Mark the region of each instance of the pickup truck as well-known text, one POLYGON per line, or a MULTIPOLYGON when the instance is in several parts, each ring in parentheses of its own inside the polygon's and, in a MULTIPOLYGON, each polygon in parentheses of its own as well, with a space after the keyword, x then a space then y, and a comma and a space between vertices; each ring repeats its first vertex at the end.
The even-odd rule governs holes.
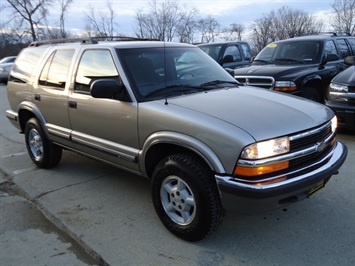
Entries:
POLYGON ((72 151, 126 170, 149 179, 151 183, 152 204, 163 225, 176 236, 189 241, 197 241, 215 231, 223 221, 225 210, 247 213, 260 213, 283 207, 308 197, 325 186, 331 176, 337 174, 347 155, 347 147, 336 139, 336 116, 327 106, 254 87, 240 86, 234 78, 209 56, 194 45, 138 40, 99 41, 95 39, 38 41, 23 50, 17 58, 9 76, 7 91, 10 109, 6 111, 6 117, 24 136, 29 156, 35 165, 48 171, 55 171, 55 167, 61 160, 63 149, 72 151))
POLYGON ((331 80, 340 72, 348 67, 344 62, 344 58, 351 55, 355 55, 355 37, 346 35, 328 34, 324 35, 314 35, 292 38, 275 42, 269 44, 261 51, 257 55, 253 61, 251 66, 243 68, 237 69, 234 72, 235 77, 241 84, 257 86, 266 89, 273 90, 304 97, 324 104, 327 90, 331 80))
POLYGON ((234 69, 244 67, 250 65, 250 60, 252 59, 253 55, 250 45, 246 42, 240 41, 235 41, 231 42, 221 42, 202 44, 196 45, 198 47, 210 56, 217 62, 222 66, 227 69, 234 69))

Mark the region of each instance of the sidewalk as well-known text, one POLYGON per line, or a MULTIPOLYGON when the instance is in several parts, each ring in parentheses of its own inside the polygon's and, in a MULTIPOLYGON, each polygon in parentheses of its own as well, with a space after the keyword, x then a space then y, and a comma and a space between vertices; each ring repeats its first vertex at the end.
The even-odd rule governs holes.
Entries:
POLYGON ((75 241, 63 231, 59 229, 50 221, 41 212, 34 203, 21 196, 22 192, 11 180, 7 180, 2 172, 0 172, 0 208, 1 212, 0 225, 0 265, 14 266, 27 265, 25 266, 56 265, 73 265, 77 266, 84 265, 99 265, 98 260, 93 258, 75 241))

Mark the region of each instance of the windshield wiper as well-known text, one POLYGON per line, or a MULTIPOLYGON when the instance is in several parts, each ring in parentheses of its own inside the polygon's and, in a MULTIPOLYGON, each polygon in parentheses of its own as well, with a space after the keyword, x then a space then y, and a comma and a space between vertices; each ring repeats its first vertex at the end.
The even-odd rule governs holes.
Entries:
POLYGON ((200 85, 202 87, 208 86, 212 86, 216 85, 225 84, 240 85, 238 81, 232 81, 216 80, 212 80, 214 81, 207 82, 200 85))
POLYGON ((270 61, 259 59, 254 59, 253 62, 259 62, 267 64, 272 64, 272 62, 270 61))
POLYGON ((198 86, 186 85, 168 85, 170 86, 163 87, 153 91, 149 92, 145 97, 149 97, 154 96, 161 94, 163 95, 166 94, 166 96, 174 94, 180 94, 188 92, 194 92, 204 90, 204 89, 198 86))
POLYGON ((273 60, 276 61, 281 61, 292 62, 296 62, 303 63, 305 62, 297 59, 291 58, 277 58, 273 60))

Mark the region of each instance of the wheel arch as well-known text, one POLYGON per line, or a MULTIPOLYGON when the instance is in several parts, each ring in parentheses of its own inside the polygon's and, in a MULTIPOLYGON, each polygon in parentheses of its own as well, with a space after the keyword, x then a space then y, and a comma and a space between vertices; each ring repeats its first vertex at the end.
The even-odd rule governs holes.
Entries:
POLYGON ((43 116, 40 112, 36 105, 30 102, 24 102, 19 105, 18 110, 18 117, 21 130, 22 134, 24 132, 27 121, 32 118, 36 118, 39 122, 46 135, 47 135, 47 132, 44 126, 45 124, 45 120, 43 116))
POLYGON ((139 157, 140 159, 140 164, 143 174, 150 178, 155 167, 158 163, 162 159, 172 154, 181 153, 185 152, 186 153, 194 154, 198 157, 214 172, 220 172, 218 173, 226 172, 222 164, 215 153, 204 143, 199 140, 192 137, 182 134, 174 132, 160 132, 152 135, 147 139, 143 146, 142 152, 139 157))
POLYGON ((321 102, 323 98, 324 100, 325 94, 325 90, 323 87, 323 82, 321 77, 317 75, 316 76, 312 76, 308 77, 303 81, 302 88, 302 93, 303 95, 307 93, 306 90, 308 88, 314 88, 318 93, 318 95, 320 99, 321 102))

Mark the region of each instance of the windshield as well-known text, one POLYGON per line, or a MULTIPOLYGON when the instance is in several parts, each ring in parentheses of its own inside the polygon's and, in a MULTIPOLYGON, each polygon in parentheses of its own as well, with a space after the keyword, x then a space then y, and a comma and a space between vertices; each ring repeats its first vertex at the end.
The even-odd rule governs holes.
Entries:
POLYGON ((320 62, 321 52, 321 43, 317 41, 296 41, 292 40, 294 41, 276 43, 272 43, 268 45, 255 57, 254 62, 256 64, 263 64, 267 63, 280 64, 299 64, 316 63, 320 62))
POLYGON ((192 93, 229 86, 237 86, 236 80, 216 62, 201 50, 196 47, 192 46, 190 47, 174 47, 123 49, 119 49, 118 53, 126 74, 129 79, 132 88, 138 101, 146 101, 158 98, 175 96, 183 94, 192 93))

